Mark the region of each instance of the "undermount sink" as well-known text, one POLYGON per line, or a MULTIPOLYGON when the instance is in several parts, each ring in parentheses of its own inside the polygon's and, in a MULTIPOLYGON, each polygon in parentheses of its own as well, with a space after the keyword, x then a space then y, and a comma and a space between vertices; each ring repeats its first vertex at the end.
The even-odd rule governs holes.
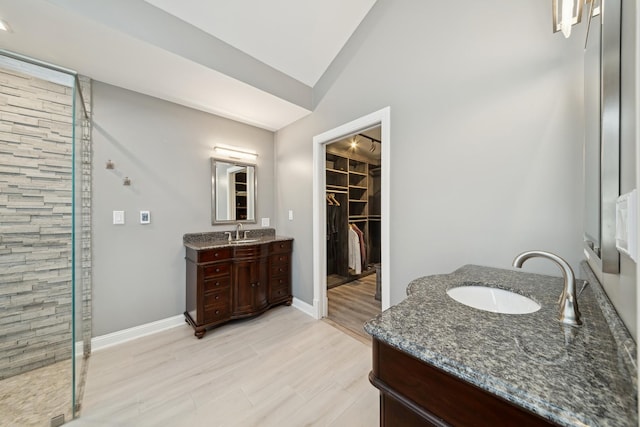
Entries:
POLYGON ((228 243, 235 244, 251 243, 259 241, 261 239, 242 239, 238 240, 232 240, 228 243))
POLYGON ((447 294, 453 299, 460 303, 477 309, 496 313, 509 314, 528 314, 538 311, 541 307, 538 303, 522 295, 502 289, 484 286, 460 286, 447 290, 447 294))

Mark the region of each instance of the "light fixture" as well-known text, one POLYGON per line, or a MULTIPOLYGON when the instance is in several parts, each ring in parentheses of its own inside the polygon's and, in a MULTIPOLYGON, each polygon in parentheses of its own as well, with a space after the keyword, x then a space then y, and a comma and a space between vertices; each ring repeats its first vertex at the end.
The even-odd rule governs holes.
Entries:
POLYGON ((583 11, 583 6, 588 3, 589 17, 589 24, 592 17, 598 15, 600 11, 600 7, 595 5, 597 2, 602 0, 552 0, 553 28, 553 32, 562 32, 566 39, 571 35, 572 26, 581 22, 583 11))
POLYGON ((12 32, 12 30, 8 23, 5 21, 1 19, 0 20, 0 30, 3 31, 8 32, 12 32))
POLYGON ((228 147, 224 147, 216 146, 213 150, 220 155, 223 156, 235 159, 253 160, 254 162, 257 158, 258 154, 254 152, 251 152, 240 149, 228 147))
POLYGON ((357 136, 354 136, 351 141, 350 144, 352 150, 354 150, 356 149, 358 145, 357 136))

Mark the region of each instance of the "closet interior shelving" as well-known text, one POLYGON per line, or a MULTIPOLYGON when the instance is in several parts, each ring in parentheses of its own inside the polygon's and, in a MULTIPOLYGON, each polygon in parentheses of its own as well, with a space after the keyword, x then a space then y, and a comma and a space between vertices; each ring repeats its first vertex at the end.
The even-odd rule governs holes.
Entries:
POLYGON ((332 195, 335 199, 327 198, 328 209, 327 214, 327 275, 333 278, 329 286, 341 284, 335 277, 343 277, 342 283, 372 273, 374 269, 374 264, 380 262, 380 165, 372 162, 348 152, 340 152, 332 151, 328 146, 326 154, 326 191, 328 196, 332 195), (349 224, 354 224, 364 233, 366 245, 368 262, 360 275, 356 275, 348 266, 348 232, 349 224))

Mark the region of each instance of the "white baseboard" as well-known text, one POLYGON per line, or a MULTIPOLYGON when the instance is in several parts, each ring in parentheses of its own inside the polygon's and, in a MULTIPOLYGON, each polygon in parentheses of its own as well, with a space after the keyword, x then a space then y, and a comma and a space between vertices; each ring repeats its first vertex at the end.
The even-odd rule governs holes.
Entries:
POLYGON ((135 339, 176 327, 184 324, 184 315, 178 315, 172 317, 134 327, 104 335, 92 338, 91 342, 92 352, 97 351, 135 339))
POLYGON ((315 315, 315 310, 313 306, 305 302, 294 297, 293 299, 292 306, 297 309, 313 318, 317 318, 315 315))

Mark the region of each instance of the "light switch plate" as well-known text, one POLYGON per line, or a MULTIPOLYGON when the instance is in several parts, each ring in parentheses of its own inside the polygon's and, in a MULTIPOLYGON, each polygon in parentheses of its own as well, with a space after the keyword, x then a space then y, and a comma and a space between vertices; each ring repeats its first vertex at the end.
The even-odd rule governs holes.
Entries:
POLYGON ((125 224, 125 212, 123 211, 113 211, 113 224, 116 225, 121 225, 125 224))
POLYGON ((290 221, 293 220, 293 210, 289 210, 288 213, 288 218, 290 221))

